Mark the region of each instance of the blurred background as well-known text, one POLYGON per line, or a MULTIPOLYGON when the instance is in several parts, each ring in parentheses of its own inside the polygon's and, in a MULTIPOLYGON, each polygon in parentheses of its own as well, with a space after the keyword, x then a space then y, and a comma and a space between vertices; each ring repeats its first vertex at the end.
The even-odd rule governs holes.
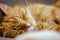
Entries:
MULTIPOLYGON (((16 4, 26 4, 26 0, 0 0, 0 3, 2 3, 6 4, 10 6, 12 6, 16 4)), ((54 3, 58 1, 56 0, 27 0, 29 4, 30 3, 40 3, 49 5, 54 3)))

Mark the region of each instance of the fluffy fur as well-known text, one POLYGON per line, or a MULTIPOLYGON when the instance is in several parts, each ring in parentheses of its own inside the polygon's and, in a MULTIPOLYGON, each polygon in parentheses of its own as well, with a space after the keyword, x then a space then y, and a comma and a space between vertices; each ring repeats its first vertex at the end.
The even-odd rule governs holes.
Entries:
POLYGON ((44 30, 46 31, 41 31, 28 33, 23 34, 16 37, 15 40, 60 40, 60 34, 58 32, 52 31, 48 31, 44 30))
POLYGON ((31 8, 32 13, 34 20, 35 18, 36 24, 36 28, 37 30, 46 29, 50 29, 55 27, 60 24, 58 20, 60 20, 59 18, 60 16, 58 16, 60 12, 60 9, 56 7, 50 5, 46 5, 34 4, 36 5, 32 5, 31 8), (59 11, 58 12, 58 10, 59 10, 59 11))
POLYGON ((20 5, 15 5, 14 7, 10 7, 6 5, 2 4, 0 4, 1 5, 0 8, 4 11, 6 15, 5 15, 3 20, 1 24, 0 22, 0 28, 1 26, 3 30, 4 28, 3 32, 4 30, 3 35, 6 37, 15 37, 15 36, 28 31, 29 29, 29 31, 32 30, 30 31, 44 30, 55 30, 59 32, 60 32, 60 7, 59 9, 60 6, 57 7, 55 4, 55 6, 49 5, 38 4, 34 4, 26 6, 22 5, 24 6, 20 5), (32 25, 29 27, 27 27, 26 24, 29 23, 32 25), (14 34, 14 35, 13 36, 13 34, 14 34))

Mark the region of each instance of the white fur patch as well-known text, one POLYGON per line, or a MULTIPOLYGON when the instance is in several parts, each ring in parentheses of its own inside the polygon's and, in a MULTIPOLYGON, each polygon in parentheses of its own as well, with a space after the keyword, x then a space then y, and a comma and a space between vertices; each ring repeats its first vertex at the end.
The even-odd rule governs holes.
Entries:
POLYGON ((53 31, 41 31, 39 32, 34 32, 26 33, 22 35, 16 37, 15 40, 60 40, 60 33, 53 31))
POLYGON ((31 21, 30 21, 34 27, 36 24, 36 23, 33 17, 32 16, 31 11, 29 7, 26 8, 28 19, 29 17, 31 21))

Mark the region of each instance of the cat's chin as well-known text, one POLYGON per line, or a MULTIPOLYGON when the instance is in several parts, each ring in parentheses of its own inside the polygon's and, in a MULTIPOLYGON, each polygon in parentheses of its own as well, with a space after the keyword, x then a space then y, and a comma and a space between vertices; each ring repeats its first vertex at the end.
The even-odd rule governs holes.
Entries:
POLYGON ((32 26, 31 26, 28 28, 28 32, 33 32, 34 31, 34 27, 32 26))

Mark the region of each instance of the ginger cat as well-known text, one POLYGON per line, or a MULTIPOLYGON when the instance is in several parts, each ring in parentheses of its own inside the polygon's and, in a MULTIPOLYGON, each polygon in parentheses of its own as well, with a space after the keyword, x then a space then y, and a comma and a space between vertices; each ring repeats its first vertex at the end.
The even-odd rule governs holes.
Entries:
POLYGON ((0 4, 1 6, 0 7, 4 13, 5 15, 2 22, 0 24, 1 29, 2 27, 3 32, 2 33, 4 34, 1 34, 5 37, 15 37, 15 36, 25 32, 30 32, 36 31, 40 30, 38 31, 43 30, 55 30, 60 32, 60 8, 56 6, 49 5, 39 4, 32 4, 27 6, 21 5, 16 5, 13 7, 8 6, 3 4, 0 4), (3 29, 4 29, 4 30, 3 31, 3 29))

